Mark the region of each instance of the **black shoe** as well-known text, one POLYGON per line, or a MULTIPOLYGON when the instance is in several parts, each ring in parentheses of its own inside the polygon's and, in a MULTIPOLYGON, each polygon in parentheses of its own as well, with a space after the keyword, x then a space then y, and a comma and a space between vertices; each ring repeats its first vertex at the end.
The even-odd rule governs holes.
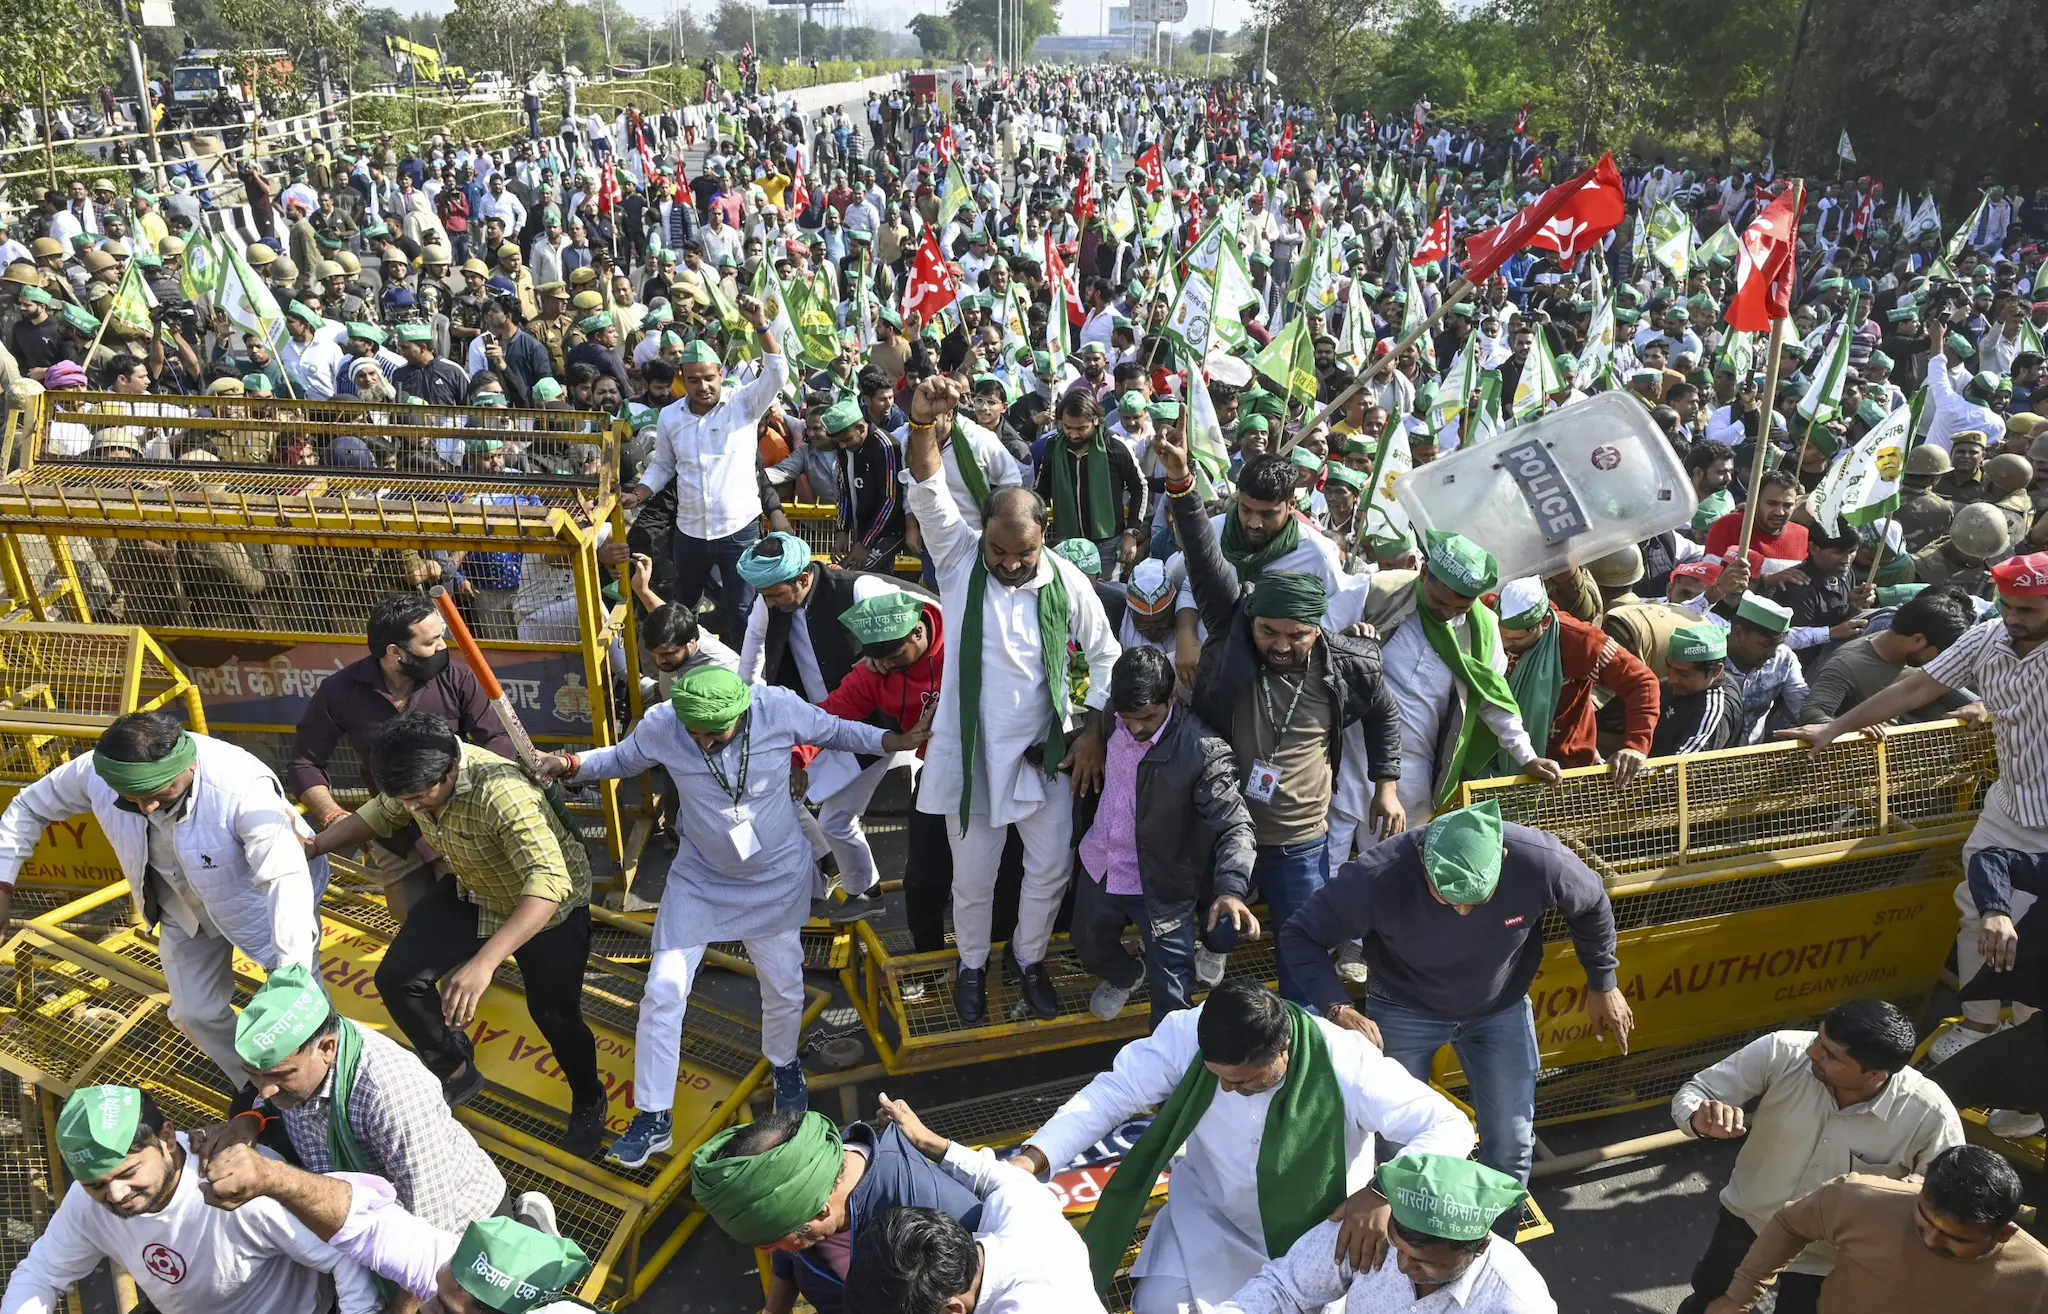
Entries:
POLYGON ((953 989, 956 1010, 964 1024, 971 1027, 981 1025, 987 1020, 986 969, 962 967, 959 971, 953 989))
POLYGON ((1038 963, 1022 969, 1021 978, 1021 993, 1026 1006, 1035 1017, 1048 1020, 1057 1016, 1059 1011, 1056 991, 1043 963, 1038 963))
POLYGON ((473 1099, 482 1089, 485 1084, 485 1078, 472 1059, 464 1062, 456 1072, 443 1079, 442 1085, 445 1101, 451 1109, 463 1106, 473 1099))
POLYGON ((825 914, 828 921, 834 925, 847 925, 876 916, 885 910, 880 889, 876 889, 860 895, 851 895, 842 901, 830 904, 825 914))
POLYGON ((600 1098, 589 1103, 575 1105, 570 1114, 567 1128, 559 1144, 565 1151, 579 1159, 593 1159, 601 1145, 606 1128, 605 1121, 608 1108, 607 1100, 600 1098))

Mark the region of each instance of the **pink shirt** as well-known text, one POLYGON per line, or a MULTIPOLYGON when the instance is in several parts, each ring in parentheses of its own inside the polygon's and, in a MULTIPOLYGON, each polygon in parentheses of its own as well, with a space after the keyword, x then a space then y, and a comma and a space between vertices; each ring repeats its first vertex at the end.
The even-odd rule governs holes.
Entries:
POLYGON ((1108 743, 1102 791, 1094 822, 1081 844, 1079 853, 1084 869, 1112 895, 1138 896, 1142 893, 1136 837, 1136 791, 1138 764, 1171 722, 1172 711, 1148 740, 1133 739, 1119 718, 1108 743))

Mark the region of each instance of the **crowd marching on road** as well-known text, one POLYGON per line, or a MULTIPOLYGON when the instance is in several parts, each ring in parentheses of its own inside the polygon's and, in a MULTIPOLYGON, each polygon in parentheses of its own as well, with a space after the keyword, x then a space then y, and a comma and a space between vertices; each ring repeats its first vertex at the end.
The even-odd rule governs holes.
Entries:
MULTIPOLYGON (((0 920, 45 825, 93 814, 158 932, 171 1012, 235 1094, 225 1124, 180 1128, 146 1090, 94 1085, 64 1101, 56 1142, 74 1183, 0 1298, 0 1314, 43 1314, 106 1258, 162 1313, 567 1309, 591 1263, 540 1193, 514 1191, 453 1113, 486 1084, 467 1032, 497 967, 511 960, 561 1074, 565 1150, 628 1171, 673 1148, 680 1043, 710 944, 740 941, 757 971, 773 1108, 695 1151, 689 1189, 719 1229, 770 1254, 767 1309, 914 1314, 1099 1311, 1161 1169, 1171 1186, 1132 1269, 1137 1313, 1558 1309, 1515 1243, 1536 1150, 1537 1033, 1529 999, 1552 909, 1574 949, 1593 1037, 1620 1056, 1634 1024, 1607 886, 1559 837, 1457 799, 1465 781, 1595 767, 1624 796, 1658 758, 1798 738, 1819 755, 1844 734, 1957 715, 1993 726, 1999 772, 1966 847, 1956 951, 1966 1014, 1915 1068, 1921 1036, 1891 1003, 1852 999, 1700 1071, 1671 1102, 1686 1135, 1743 1142, 1684 1310, 1864 1313, 2048 1308, 2048 1250, 2020 1225, 2020 1173, 1963 1135, 1958 1108, 1984 1107, 2000 1137, 2039 1135, 2048 1101, 2046 938, 2028 914, 2048 889, 2048 287, 2048 196, 1984 181, 1959 227, 1872 178, 1806 188, 1745 160, 1622 162, 1432 118, 1331 120, 1257 85, 1102 67, 951 71, 933 98, 893 86, 809 115, 772 89, 540 123, 517 145, 378 137, 307 150, 281 189, 248 175, 255 241, 216 228, 189 188, 73 184, 0 244, 0 377, 12 406, 62 392, 108 422, 51 427, 38 461, 311 468, 488 481, 610 475, 631 530, 597 550, 633 605, 651 709, 614 745, 520 764, 425 590, 444 585, 485 640, 543 640, 562 629, 566 571, 520 552, 401 554, 369 614, 344 618, 368 652, 320 685, 284 772, 163 712, 130 713, 0 812, 0 920), (895 878, 917 949, 957 953, 949 1000, 964 1027, 987 1022, 991 973, 1010 975, 1031 1018, 1058 1016, 1049 947, 1064 928, 1108 1022, 1146 985, 1151 1026, 1007 1157, 947 1141, 899 1099, 846 1126, 811 1108, 800 1046, 805 920, 873 917, 895 878), (1391 492, 1401 475, 1607 392, 1629 399, 1690 480, 1697 512, 1613 553, 1539 578, 1485 547, 1490 525, 1418 530, 1391 492), (629 1108, 612 1108, 583 1011, 593 864, 553 789, 654 773, 674 854, 655 916, 629 1108), (370 849, 416 872, 375 979, 393 1034, 342 1017, 321 985, 317 949, 329 857, 370 849), (155 416, 248 417, 282 397, 476 409, 437 441, 152 425, 155 416), (1079 1233, 1039 1181, 1148 1109, 1151 1119, 1079 1233), (884 775, 915 780, 902 869, 885 871, 860 821, 884 775), (1229 954, 1262 937, 1276 944, 1278 989, 1225 980, 1229 954), (837 507, 828 554, 791 532, 791 503, 837 507), (372 793, 351 812, 328 771, 345 740, 372 793), (1429 1083, 1445 1044, 1469 1081, 1470 1115, 1429 1083), (237 1012, 234 954, 268 975, 237 1012), (1022 881, 997 884, 1013 836, 1022 881)), ((227 544, 137 565, 145 545, 113 537, 79 548, 82 587, 132 624, 174 624, 200 594, 288 609, 314 565, 227 544)))

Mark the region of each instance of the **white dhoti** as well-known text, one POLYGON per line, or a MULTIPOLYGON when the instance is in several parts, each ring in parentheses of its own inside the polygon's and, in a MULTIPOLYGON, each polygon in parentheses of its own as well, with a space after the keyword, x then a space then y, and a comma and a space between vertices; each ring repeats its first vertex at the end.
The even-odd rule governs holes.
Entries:
POLYGON ((882 779, 894 768, 907 765, 912 771, 913 788, 920 760, 914 751, 905 751, 883 756, 863 767, 853 754, 823 753, 812 763, 808 798, 819 806, 817 823, 824 840, 837 862, 842 886, 849 895, 861 895, 876 887, 878 876, 874 856, 860 821, 882 779))

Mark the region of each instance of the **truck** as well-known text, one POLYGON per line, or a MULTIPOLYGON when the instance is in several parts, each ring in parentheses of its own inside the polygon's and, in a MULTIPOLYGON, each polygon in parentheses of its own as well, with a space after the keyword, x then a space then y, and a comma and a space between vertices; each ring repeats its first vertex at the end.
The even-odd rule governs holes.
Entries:
POLYGON ((229 50, 189 48, 180 56, 170 73, 170 111, 187 117, 203 114, 208 108, 228 101, 243 111, 253 107, 257 82, 266 76, 283 77, 291 75, 294 65, 289 53, 282 49, 229 50))

